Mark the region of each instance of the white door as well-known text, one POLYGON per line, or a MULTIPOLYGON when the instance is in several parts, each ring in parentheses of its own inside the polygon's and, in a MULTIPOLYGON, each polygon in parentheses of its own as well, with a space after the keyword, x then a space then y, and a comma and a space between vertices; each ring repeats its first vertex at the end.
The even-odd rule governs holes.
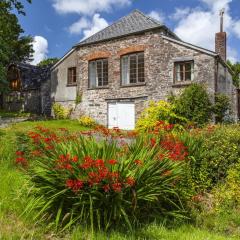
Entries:
POLYGON ((126 130, 133 130, 135 127, 135 107, 134 103, 110 103, 108 106, 108 127, 111 128, 118 127, 119 129, 126 130))
POLYGON ((117 104, 115 103, 110 103, 112 104, 108 104, 108 127, 111 129, 115 127, 117 127, 117 104))

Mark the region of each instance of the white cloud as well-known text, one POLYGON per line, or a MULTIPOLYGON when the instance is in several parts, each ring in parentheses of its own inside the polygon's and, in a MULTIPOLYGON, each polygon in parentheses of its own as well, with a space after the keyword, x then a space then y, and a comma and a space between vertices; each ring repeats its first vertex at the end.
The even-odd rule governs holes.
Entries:
POLYGON ((57 12, 62 14, 75 13, 83 15, 92 15, 97 12, 108 12, 112 10, 115 7, 119 8, 120 7, 126 6, 131 4, 131 0, 53 0, 53 6, 57 12))
POLYGON ((164 13, 160 13, 156 11, 152 11, 148 14, 151 18, 155 19, 161 23, 164 23, 165 18, 163 14, 164 13))
POLYGON ((239 20, 235 22, 233 28, 234 33, 238 36, 239 40, 240 38, 240 20, 239 20))
POLYGON ((228 61, 229 59, 232 63, 236 63, 238 60, 238 53, 236 49, 232 48, 229 46, 228 47, 228 51, 227 49, 228 53, 228 61))
POLYGON ((73 34, 78 34, 82 33, 83 29, 88 28, 90 25, 91 24, 87 18, 83 17, 79 19, 80 20, 72 24, 69 28, 69 32, 73 34))
POLYGON ((88 28, 84 29, 83 31, 83 35, 84 35, 83 39, 87 38, 101 30, 105 28, 109 25, 107 21, 103 18, 100 17, 100 14, 95 14, 93 17, 92 21, 88 28))
POLYGON ((175 13, 171 16, 169 17, 174 20, 178 20, 183 18, 189 14, 191 9, 189 8, 176 8, 175 13))
POLYGON ((48 49, 48 42, 44 37, 40 36, 36 36, 34 37, 33 46, 34 53, 33 56, 33 62, 32 60, 31 64, 35 65, 39 63, 39 62, 43 60, 47 57, 48 49))
POLYGON ((79 21, 76 22, 72 24, 69 28, 69 32, 73 34, 83 34, 83 38, 82 40, 89 37, 99 31, 103 29, 109 25, 107 21, 103 18, 99 16, 101 15, 97 13, 95 13, 91 21, 85 17, 80 18, 79 21))
POLYGON ((209 8, 213 10, 214 12, 219 11, 223 8, 225 8, 225 10, 229 10, 229 3, 233 2, 231 1, 233 0, 201 0, 202 2, 207 4, 209 8))
POLYGON ((182 40, 204 47, 210 49, 214 50, 215 42, 215 33, 220 31, 220 23, 219 11, 223 8, 225 8, 224 21, 224 29, 228 34, 228 36, 235 35, 240 38, 240 21, 233 19, 230 14, 229 7, 229 3, 233 0, 199 0, 204 3, 207 8, 195 8, 191 9, 187 8, 183 9, 176 9, 175 14, 179 21, 174 31, 182 40), (181 17, 181 12, 183 14, 181 17))

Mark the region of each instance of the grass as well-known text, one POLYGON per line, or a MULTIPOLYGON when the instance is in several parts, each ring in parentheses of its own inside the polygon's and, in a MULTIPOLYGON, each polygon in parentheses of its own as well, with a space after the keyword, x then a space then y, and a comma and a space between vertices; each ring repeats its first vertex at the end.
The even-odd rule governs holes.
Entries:
POLYGON ((99 232, 95 233, 93 238, 90 231, 85 228, 78 226, 70 232, 65 233, 61 235, 51 231, 51 226, 43 223, 35 222, 30 217, 27 219, 22 217, 21 215, 27 203, 28 181, 23 172, 17 168, 14 163, 15 159, 16 143, 16 133, 23 132, 33 129, 35 126, 40 125, 51 128, 67 128, 71 131, 77 131, 87 129, 79 125, 78 121, 63 120, 53 121, 25 122, 15 124, 6 129, 0 130, 0 215, 0 240, 38 239, 41 240, 89 240, 93 239, 100 240, 181 240, 236 240, 240 238, 221 235, 188 225, 184 225, 170 229, 158 224, 152 224, 136 231, 135 235, 125 232, 120 232, 114 231, 109 233, 99 232))
POLYGON ((30 113, 20 112, 10 112, 3 110, 0 109, 0 117, 4 118, 8 118, 21 117, 29 117, 30 115, 30 113))

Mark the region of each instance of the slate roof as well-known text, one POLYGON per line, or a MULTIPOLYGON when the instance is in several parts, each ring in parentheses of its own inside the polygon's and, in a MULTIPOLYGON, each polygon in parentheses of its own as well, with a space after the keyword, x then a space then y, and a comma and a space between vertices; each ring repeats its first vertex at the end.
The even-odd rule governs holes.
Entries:
POLYGON ((164 27, 166 28, 163 24, 152 18, 148 16, 147 16, 138 10, 134 10, 134 11, 120 19, 116 22, 102 30, 93 35, 77 44, 76 46, 80 46, 89 44, 102 41, 111 39, 124 36, 129 35, 134 33, 143 32, 147 30, 159 28, 164 27))
POLYGON ((51 69, 52 65, 45 66, 43 67, 35 66, 30 64, 24 63, 16 63, 9 66, 15 65, 20 71, 21 78, 22 90, 38 89, 40 88, 42 83, 49 79, 51 75, 51 69))

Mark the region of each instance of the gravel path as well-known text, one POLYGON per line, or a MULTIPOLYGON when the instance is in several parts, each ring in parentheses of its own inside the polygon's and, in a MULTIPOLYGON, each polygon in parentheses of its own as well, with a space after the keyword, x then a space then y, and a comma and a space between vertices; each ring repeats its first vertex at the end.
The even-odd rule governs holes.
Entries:
POLYGON ((5 128, 12 124, 22 122, 28 120, 28 118, 27 117, 23 117, 7 118, 1 118, 0 116, 0 128, 5 128))

